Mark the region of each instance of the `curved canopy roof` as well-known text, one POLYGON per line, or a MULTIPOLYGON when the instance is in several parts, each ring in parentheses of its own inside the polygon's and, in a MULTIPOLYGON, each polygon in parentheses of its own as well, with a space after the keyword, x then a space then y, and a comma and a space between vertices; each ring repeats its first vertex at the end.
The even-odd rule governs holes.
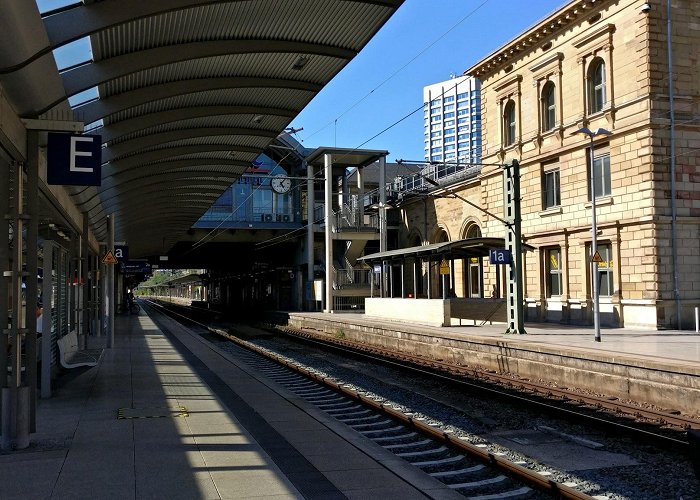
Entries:
POLYGON ((290 123, 312 98, 361 50, 404 0, 86 0, 40 16, 33 2, 7 2, 3 7, 2 38, 14 39, 12 50, 0 47, 0 81, 13 106, 24 118, 51 117, 68 110, 67 98, 79 98, 81 92, 96 92, 97 98, 73 104, 74 117, 86 123, 88 132, 101 135, 103 143, 102 186, 68 188, 78 208, 86 213, 97 238, 106 240, 107 216, 115 215, 116 240, 128 242, 131 257, 149 256, 167 251, 197 220, 213 202, 290 123), (89 61, 58 71, 51 52, 88 36, 93 57, 89 61))

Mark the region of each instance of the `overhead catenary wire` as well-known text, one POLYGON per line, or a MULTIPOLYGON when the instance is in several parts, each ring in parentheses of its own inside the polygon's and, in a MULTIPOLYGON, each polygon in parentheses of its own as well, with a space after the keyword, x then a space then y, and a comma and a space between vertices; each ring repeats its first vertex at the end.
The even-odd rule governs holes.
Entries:
POLYGON ((339 115, 305 138, 309 139, 327 128, 334 124, 337 132, 337 121, 344 116, 361 103, 372 95, 376 91, 382 87, 429 50, 435 45, 469 18, 491 0, 483 0, 481 3, 464 16, 438 37, 427 45, 401 67, 392 73, 349 107, 339 115))

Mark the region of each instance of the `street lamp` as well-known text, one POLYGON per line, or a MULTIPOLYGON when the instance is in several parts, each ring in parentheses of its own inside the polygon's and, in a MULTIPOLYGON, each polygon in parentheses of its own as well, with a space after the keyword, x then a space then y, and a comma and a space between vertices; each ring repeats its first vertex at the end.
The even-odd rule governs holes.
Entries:
POLYGON ((584 126, 570 135, 581 134, 587 135, 590 139, 590 171, 592 223, 591 263, 591 267, 593 286, 593 305, 594 327, 595 335, 594 339, 597 343, 601 341, 600 323, 598 271, 598 260, 594 258, 597 252, 597 232, 596 209, 596 193, 595 191, 596 181, 594 165, 594 138, 600 136, 607 136, 613 134, 604 128, 599 128, 594 132, 584 126))

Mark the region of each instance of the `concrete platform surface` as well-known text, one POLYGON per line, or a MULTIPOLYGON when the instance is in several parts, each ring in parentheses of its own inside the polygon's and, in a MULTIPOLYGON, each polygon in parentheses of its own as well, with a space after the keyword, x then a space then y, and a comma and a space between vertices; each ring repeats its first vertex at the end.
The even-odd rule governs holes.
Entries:
POLYGON ((74 370, 63 376, 52 398, 37 402, 37 432, 32 435, 29 449, 0 453, 0 499, 162 499, 229 499, 456 498, 454 492, 317 410, 290 396, 242 364, 236 364, 205 340, 168 319, 156 323, 143 312, 139 316, 117 317, 114 347, 107 350, 99 366, 74 370))

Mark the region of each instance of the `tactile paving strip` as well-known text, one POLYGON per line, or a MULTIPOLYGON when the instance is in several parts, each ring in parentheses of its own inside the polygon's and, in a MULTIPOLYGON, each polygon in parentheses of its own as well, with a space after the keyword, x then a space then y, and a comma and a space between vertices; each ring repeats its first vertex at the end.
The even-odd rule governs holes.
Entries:
POLYGON ((134 408, 119 408, 117 418, 122 419, 149 418, 180 417, 188 417, 189 414, 185 406, 176 406, 174 407, 156 407, 134 408))

